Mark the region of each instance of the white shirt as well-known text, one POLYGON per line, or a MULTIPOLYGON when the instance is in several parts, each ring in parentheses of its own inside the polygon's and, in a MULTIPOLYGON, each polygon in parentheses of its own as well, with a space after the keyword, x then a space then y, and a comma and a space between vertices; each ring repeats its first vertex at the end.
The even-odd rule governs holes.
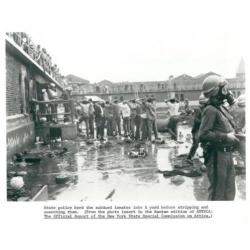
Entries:
POLYGON ((179 103, 175 102, 175 103, 168 102, 166 103, 169 109, 169 112, 171 116, 179 115, 179 103))
POLYGON ((80 105, 82 109, 82 113, 86 115, 90 114, 89 113, 89 105, 91 104, 87 103, 85 104, 81 103, 80 105))
POLYGON ((49 101, 48 93, 46 91, 44 92, 43 93, 43 101, 49 101))
POLYGON ((48 94, 51 99, 53 99, 57 98, 57 92, 51 89, 48 89, 48 94))
POLYGON ((120 103, 122 116, 123 118, 130 117, 131 112, 129 106, 126 104, 121 104, 120 103))

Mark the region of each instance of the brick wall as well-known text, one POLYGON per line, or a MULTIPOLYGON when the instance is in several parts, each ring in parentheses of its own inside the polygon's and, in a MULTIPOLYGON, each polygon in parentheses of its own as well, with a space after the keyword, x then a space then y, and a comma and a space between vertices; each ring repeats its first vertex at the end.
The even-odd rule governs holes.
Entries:
POLYGON ((21 62, 20 62, 10 54, 11 53, 6 52, 6 110, 7 116, 15 115, 17 114, 21 114, 21 97, 20 84, 21 62))

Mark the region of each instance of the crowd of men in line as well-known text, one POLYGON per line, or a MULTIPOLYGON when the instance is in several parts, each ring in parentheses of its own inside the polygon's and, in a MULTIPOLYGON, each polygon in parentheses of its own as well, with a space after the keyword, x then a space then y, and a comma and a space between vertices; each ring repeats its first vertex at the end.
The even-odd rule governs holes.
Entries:
POLYGON ((41 45, 36 45, 28 34, 24 32, 8 32, 7 35, 18 45, 34 60, 42 67, 44 71, 51 75, 52 77, 58 81, 60 81, 62 76, 59 69, 57 65, 52 62, 52 58, 45 48, 42 48, 41 45))
POLYGON ((78 126, 78 130, 81 131, 80 126, 84 121, 86 130, 87 137, 94 138, 94 121, 96 126, 96 137, 100 139, 100 140, 104 140, 104 129, 107 128, 106 136, 123 136, 127 138, 129 137, 136 140, 152 140, 152 135, 153 133, 156 140, 158 138, 158 134, 156 120, 156 108, 154 103, 155 99, 153 98, 142 98, 144 99, 118 102, 118 99, 116 99, 112 102, 108 101, 99 103, 95 102, 93 103, 91 99, 87 100, 88 99, 83 100, 78 107, 77 113, 80 116, 78 126))
MULTIPOLYGON (((135 140, 150 141, 159 139, 157 127, 157 119, 155 98, 146 96, 145 98, 129 100, 120 102, 116 98, 112 103, 111 101, 101 102, 94 102, 90 99, 85 98, 76 108, 78 117, 78 131, 81 131, 81 126, 84 122, 87 138, 94 138, 94 122, 96 126, 96 138, 104 141, 104 132, 106 127, 106 136, 122 136, 135 140)), ((179 101, 174 98, 165 101, 170 115, 170 122, 168 128, 172 135, 173 139, 177 139, 177 126, 179 111, 179 101)))

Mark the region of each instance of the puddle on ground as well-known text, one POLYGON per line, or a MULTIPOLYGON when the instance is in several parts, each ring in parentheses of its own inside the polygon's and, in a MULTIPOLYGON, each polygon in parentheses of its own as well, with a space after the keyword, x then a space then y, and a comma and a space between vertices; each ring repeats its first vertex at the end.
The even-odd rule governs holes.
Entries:
MULTIPOLYGON (((119 139, 110 139, 112 146, 105 148, 100 148, 101 143, 95 140, 93 145, 87 145, 83 139, 79 138, 75 141, 65 141, 53 146, 41 146, 39 143, 32 148, 31 152, 39 152, 44 155, 59 150, 64 147, 68 148, 68 152, 61 156, 56 155, 52 158, 45 156, 40 163, 26 167, 27 174, 24 178, 26 189, 30 190, 32 196, 42 185, 48 185, 49 196, 49 200, 70 201, 103 201, 107 198, 111 201, 160 201, 175 200, 182 201, 207 200, 207 195, 208 181, 205 173, 200 177, 184 177, 184 181, 181 185, 177 185, 171 182, 171 178, 166 178, 158 171, 173 170, 173 163, 178 155, 184 154, 188 153, 191 146, 190 133, 190 127, 187 125, 182 125, 180 130, 181 134, 178 139, 179 143, 170 140, 168 133, 162 133, 161 137, 165 140, 165 144, 159 145, 143 145, 148 153, 148 156, 144 158, 129 158, 128 153, 133 145, 129 144, 118 144, 119 139), (63 184, 57 184, 55 178, 59 175, 67 175, 69 178, 67 182, 63 184)), ((246 197, 245 190, 245 175, 241 175, 236 178, 237 193, 235 198, 244 201, 246 197)))

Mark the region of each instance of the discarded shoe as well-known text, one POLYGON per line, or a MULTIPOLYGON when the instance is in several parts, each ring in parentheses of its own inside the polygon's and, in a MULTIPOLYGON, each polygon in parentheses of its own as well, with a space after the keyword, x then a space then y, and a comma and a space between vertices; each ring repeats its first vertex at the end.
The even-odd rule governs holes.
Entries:
POLYGON ((138 158, 139 156, 139 151, 131 151, 127 154, 132 158, 138 158))
POLYGON ((139 157, 145 158, 147 156, 147 152, 145 151, 141 152, 139 152, 139 157))
POLYGON ((134 141, 130 138, 126 138, 125 137, 124 142, 128 143, 132 143, 134 141))
POLYGON ((164 177, 169 177, 176 176, 178 173, 174 170, 170 171, 166 170, 162 172, 164 177))
POLYGON ((138 157, 144 158, 148 155, 146 151, 143 147, 139 147, 141 148, 134 148, 127 154, 132 158, 140 158, 138 157))
POLYGON ((181 185, 184 181, 185 183, 185 181, 184 177, 183 177, 179 175, 171 177, 171 182, 176 185, 181 185))
POLYGON ((185 141, 178 140, 177 143, 179 144, 183 144, 184 142, 185 141))
POLYGON ((166 171, 162 171, 164 178, 165 177, 169 177, 173 176, 178 175, 189 177, 195 177, 202 176, 202 175, 201 171, 197 170, 192 170, 194 169, 190 170, 186 171, 187 170, 181 170, 173 169, 175 170, 166 171))

